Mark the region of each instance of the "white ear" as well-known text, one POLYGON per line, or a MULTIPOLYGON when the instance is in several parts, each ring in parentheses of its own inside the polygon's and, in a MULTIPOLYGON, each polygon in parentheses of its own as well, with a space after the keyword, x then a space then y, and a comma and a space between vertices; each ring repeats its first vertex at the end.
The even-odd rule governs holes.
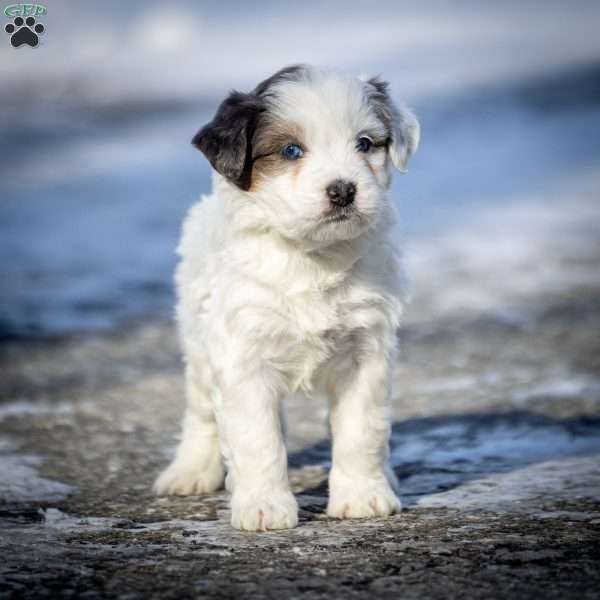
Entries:
POLYGON ((377 77, 366 80, 368 97, 375 112, 390 130, 390 143, 389 150, 392 163, 401 172, 406 174, 408 161, 417 149, 420 138, 420 128, 417 118, 409 109, 403 106, 399 108, 394 105, 388 92, 388 84, 377 77))
POLYGON ((402 173, 406 173, 408 161, 416 151, 418 147, 420 139, 420 126, 416 117, 411 111, 404 107, 397 109, 393 109, 392 132, 392 137, 389 150, 392 162, 397 169, 402 173))

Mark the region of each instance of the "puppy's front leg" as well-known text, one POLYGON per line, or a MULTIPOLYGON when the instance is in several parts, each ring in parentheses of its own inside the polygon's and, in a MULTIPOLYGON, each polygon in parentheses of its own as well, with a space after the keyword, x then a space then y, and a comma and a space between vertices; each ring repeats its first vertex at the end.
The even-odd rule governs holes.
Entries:
POLYGON ((373 356, 366 359, 352 371, 337 379, 331 390, 331 428, 333 439, 333 459, 329 482, 330 494, 327 515, 338 518, 357 518, 387 516, 400 510, 401 504, 392 488, 396 483, 395 476, 388 463, 390 427, 389 419, 390 369, 385 356, 373 356))
POLYGON ((239 529, 253 531, 292 528, 298 523, 298 505, 290 489, 287 470, 287 458, 279 412, 280 397, 263 381, 253 380, 232 386, 223 391, 220 421, 223 433, 225 455, 228 466, 227 487, 232 492, 231 505, 232 514, 231 519, 232 526, 239 529))

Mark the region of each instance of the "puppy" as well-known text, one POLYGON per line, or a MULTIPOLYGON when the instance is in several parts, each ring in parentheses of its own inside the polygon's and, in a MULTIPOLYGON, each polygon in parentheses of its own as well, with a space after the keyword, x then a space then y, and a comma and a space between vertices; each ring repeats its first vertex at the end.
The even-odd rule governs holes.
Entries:
POLYGON ((216 491, 224 482, 231 493, 231 522, 234 528, 253 531, 292 528, 298 524, 298 507, 289 485, 280 408, 286 397, 322 393, 329 399, 333 444, 327 515, 338 518, 386 517, 400 509, 394 474, 388 464, 390 426, 388 408, 402 302, 398 258, 393 235, 394 209, 388 197, 391 164, 403 173, 419 142, 419 125, 410 111, 394 107, 384 82, 377 78, 365 80, 307 66, 293 66, 281 70, 248 93, 232 92, 221 104, 215 116, 192 140, 214 167, 213 193, 192 207, 184 223, 176 281, 179 298, 177 316, 185 360, 187 405, 181 442, 174 460, 154 484, 157 494, 202 494, 216 491))

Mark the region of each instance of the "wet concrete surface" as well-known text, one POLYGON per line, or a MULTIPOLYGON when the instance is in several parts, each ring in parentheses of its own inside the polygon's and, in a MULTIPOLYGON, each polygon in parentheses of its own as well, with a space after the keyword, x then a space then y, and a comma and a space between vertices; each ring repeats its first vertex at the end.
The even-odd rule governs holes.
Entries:
POLYGON ((550 287, 542 276, 535 285, 502 295, 501 309, 488 302, 471 312, 439 303, 440 285, 456 278, 481 293, 488 286, 472 263, 454 264, 458 273, 439 274, 427 284, 417 281, 416 296, 401 334, 401 353, 395 378, 392 462, 402 486, 403 512, 389 519, 338 522, 324 516, 329 455, 325 402, 319 398, 288 406, 290 477, 301 508, 299 526, 295 530, 260 534, 236 532, 229 526, 226 494, 184 498, 155 498, 149 486, 174 450, 183 403, 181 367, 173 325, 156 321, 107 335, 5 346, 1 353, 0 462, 0 598, 192 598, 196 597, 491 598, 597 598, 600 585, 600 279, 597 268, 599 240, 595 233, 574 257, 563 252, 552 257, 551 280, 565 272, 582 274, 550 287))

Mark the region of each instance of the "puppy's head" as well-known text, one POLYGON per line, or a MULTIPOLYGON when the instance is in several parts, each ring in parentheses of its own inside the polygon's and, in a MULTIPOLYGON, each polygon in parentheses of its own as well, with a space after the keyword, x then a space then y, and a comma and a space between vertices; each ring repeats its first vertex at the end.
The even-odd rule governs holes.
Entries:
POLYGON ((390 163, 403 172, 419 141, 419 126, 415 117, 406 109, 399 109, 391 102, 386 83, 378 79, 363 80, 305 66, 293 66, 282 70, 260 84, 250 93, 232 92, 221 104, 213 120, 201 129, 193 139, 193 144, 203 152, 215 170, 240 191, 238 198, 247 220, 255 219, 261 228, 272 228, 289 239, 325 243, 354 238, 378 223, 387 205, 386 193, 390 182, 390 163))

